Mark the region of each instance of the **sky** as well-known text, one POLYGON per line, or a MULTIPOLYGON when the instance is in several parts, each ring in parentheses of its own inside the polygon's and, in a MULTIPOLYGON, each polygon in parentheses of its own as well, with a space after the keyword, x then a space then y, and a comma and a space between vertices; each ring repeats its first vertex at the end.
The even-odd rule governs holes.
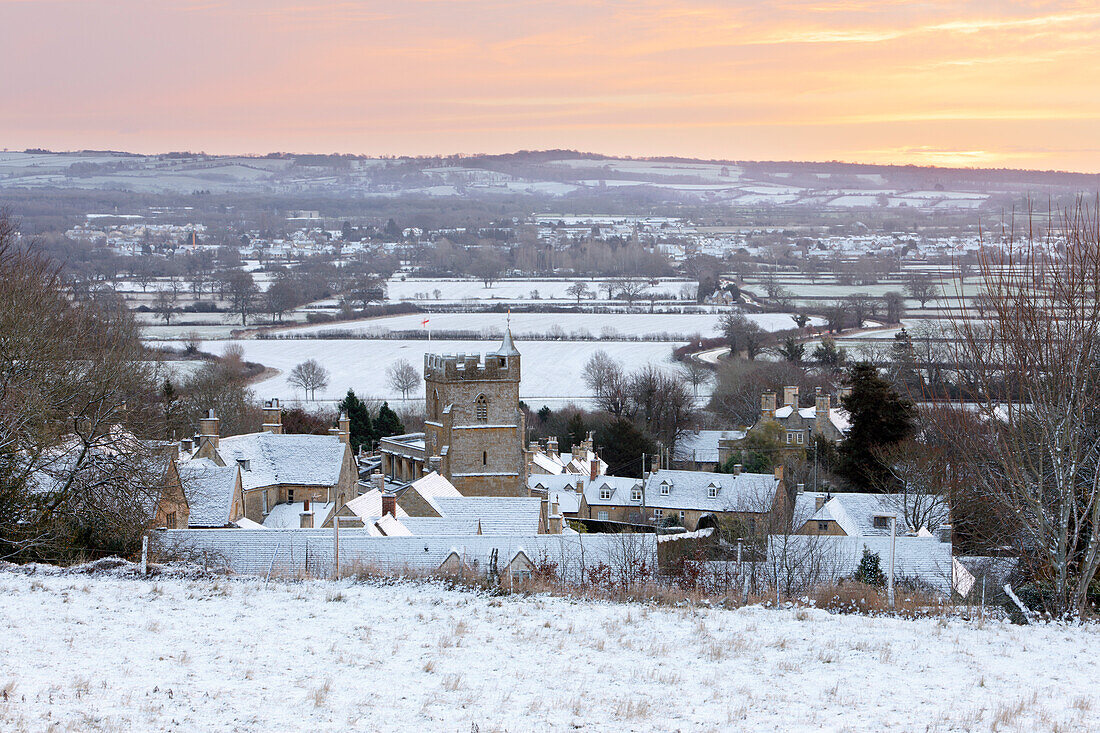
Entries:
POLYGON ((552 0, 0 0, 0 148, 111 149, 148 153, 185 150, 224 154, 260 154, 274 151, 403 155, 508 152, 523 149, 567 148, 615 155, 692 157, 740 160, 836 160, 852 162, 1100 171, 1100 0, 925 0, 552 0))

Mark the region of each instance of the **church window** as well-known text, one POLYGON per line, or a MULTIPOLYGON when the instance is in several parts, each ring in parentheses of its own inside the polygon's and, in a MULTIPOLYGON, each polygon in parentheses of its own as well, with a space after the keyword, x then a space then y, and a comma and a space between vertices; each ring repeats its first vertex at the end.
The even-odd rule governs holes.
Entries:
POLYGON ((475 419, 481 422, 486 422, 488 418, 488 401, 484 394, 480 394, 475 401, 475 419))
POLYGON ((433 390, 432 413, 432 420, 439 420, 439 395, 438 390, 433 390))
POLYGON ((483 451, 483 466, 487 465, 487 451, 483 451))

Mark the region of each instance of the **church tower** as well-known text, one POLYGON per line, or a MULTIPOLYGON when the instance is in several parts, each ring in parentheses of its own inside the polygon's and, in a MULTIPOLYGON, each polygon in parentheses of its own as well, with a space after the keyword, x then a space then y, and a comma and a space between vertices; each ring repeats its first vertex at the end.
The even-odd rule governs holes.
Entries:
POLYGON ((426 395, 425 450, 429 467, 437 469, 465 496, 526 496, 526 456, 524 451, 525 419, 519 406, 520 356, 508 328, 499 349, 483 356, 462 354, 454 355, 425 354, 424 377, 426 395))

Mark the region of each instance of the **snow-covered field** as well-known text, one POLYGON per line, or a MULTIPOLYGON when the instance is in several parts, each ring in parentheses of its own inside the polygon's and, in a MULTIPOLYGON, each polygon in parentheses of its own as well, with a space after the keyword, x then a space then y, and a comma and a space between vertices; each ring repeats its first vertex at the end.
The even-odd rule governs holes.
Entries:
MULTIPOLYGON (((632 313, 628 314, 551 313, 513 313, 511 317, 511 329, 515 337, 544 336, 560 331, 563 335, 586 334, 593 337, 637 336, 675 334, 686 340, 697 333, 705 337, 717 335, 721 313, 693 314, 632 313)), ((360 333, 367 335, 398 331, 423 330, 422 320, 429 317, 432 330, 456 330, 477 332, 488 338, 498 338, 503 334, 507 321, 503 313, 434 313, 430 314, 411 314, 328 324, 319 324, 284 330, 283 333, 300 334, 338 331, 360 333)), ((794 328, 795 324, 790 315, 783 314, 749 314, 748 318, 769 331, 794 328)))
POLYGON ((821 610, 726 609, 581 602, 549 597, 488 597, 427 584, 360 585, 315 581, 265 584, 258 580, 148 580, 0 572, 0 729, 12 733, 28 731, 517 731, 540 730, 654 731, 1080 731, 1100 729, 1100 707, 1095 682, 1100 674, 1100 634, 1096 627, 1021 627, 998 623, 833 616, 821 610))
MULTIPOLYGON (((330 385, 316 394, 318 400, 339 400, 352 387, 357 394, 393 400, 401 397, 387 385, 386 369, 395 361, 406 360, 419 370, 425 353, 480 354, 496 350, 499 341, 443 341, 307 339, 289 340, 239 340, 203 342, 202 350, 220 354, 228 344, 240 344, 247 360, 280 370, 280 374, 253 385, 258 397, 266 399, 274 396, 287 401, 304 399, 302 392, 287 383, 287 376, 294 366, 308 359, 316 359, 331 373, 330 385)), ((632 369, 651 362, 671 369, 670 356, 676 344, 669 342, 633 342, 597 341, 579 342, 518 340, 517 345, 522 357, 521 397, 537 408, 543 404, 558 404, 571 398, 583 399, 590 396, 581 378, 582 367, 593 353, 602 349, 632 369)), ((409 397, 423 400, 423 390, 421 386, 409 397)))
MULTIPOLYGON (((584 282, 594 294, 598 289, 601 298, 606 298, 606 290, 601 290, 603 281, 586 278, 541 280, 535 279, 522 279, 500 280, 487 287, 483 281, 470 279, 424 278, 408 278, 394 277, 387 282, 387 294, 390 301, 419 300, 461 301, 466 300, 488 301, 497 300, 554 300, 577 302, 567 291, 576 281, 584 282), (434 296, 438 289, 439 297, 434 296)), ((678 297, 683 287, 690 287, 693 294, 698 284, 693 281, 673 279, 661 279, 653 288, 649 288, 655 292, 672 294, 678 297)))

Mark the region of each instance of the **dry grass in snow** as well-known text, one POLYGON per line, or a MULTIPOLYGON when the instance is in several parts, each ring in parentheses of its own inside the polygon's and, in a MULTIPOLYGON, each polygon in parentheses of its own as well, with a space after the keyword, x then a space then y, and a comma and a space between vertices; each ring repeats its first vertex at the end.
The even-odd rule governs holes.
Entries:
POLYGON ((1092 626, 1017 627, 998 623, 833 616, 818 610, 671 608, 574 601, 547 597, 492 597, 446 589, 436 584, 262 583, 255 580, 130 580, 107 577, 36 576, 0 571, 0 731, 224 730, 397 731, 656 730, 1015 731, 1100 729, 1096 682, 1100 677, 1100 630, 1092 626))

